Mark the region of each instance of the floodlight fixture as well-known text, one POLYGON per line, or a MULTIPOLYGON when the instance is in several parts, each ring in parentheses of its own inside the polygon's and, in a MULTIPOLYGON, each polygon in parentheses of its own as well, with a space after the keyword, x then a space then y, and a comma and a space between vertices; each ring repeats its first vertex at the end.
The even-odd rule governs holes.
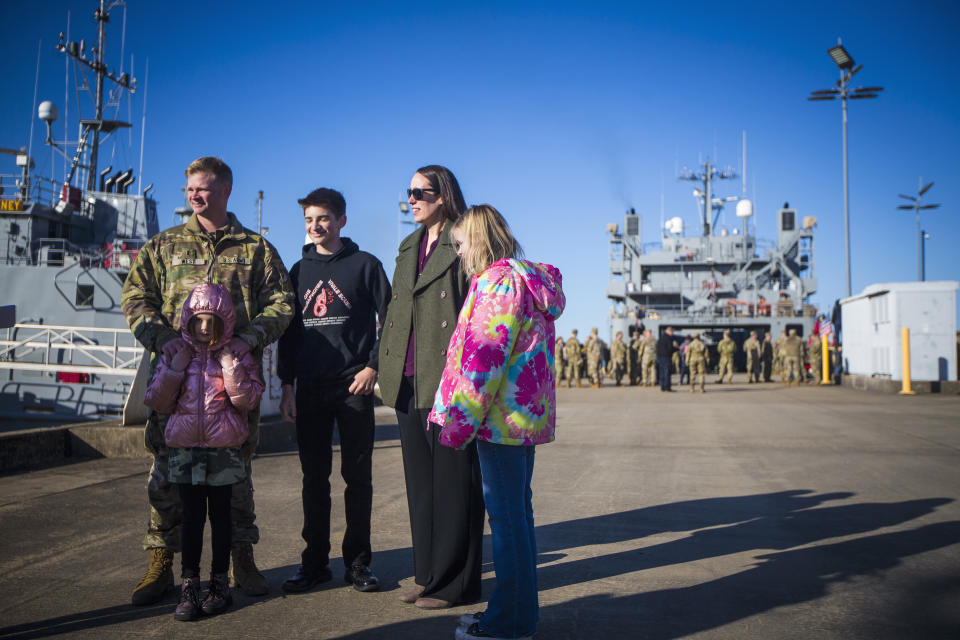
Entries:
POLYGON ((845 70, 854 67, 855 63, 850 55, 841 44, 839 44, 827 50, 828 53, 838 67, 845 70))

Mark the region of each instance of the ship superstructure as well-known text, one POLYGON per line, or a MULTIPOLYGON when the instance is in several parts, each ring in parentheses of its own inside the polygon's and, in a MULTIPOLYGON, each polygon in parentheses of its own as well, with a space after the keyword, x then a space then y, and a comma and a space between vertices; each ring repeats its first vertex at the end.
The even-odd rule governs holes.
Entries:
MULTIPOLYGON (((57 106, 45 101, 38 106, 38 117, 47 124, 47 144, 58 150, 70 163, 63 181, 34 174, 35 163, 26 149, 0 149, 16 163, 17 171, 0 176, 0 306, 14 308, 14 324, 0 327, 0 418, 35 418, 64 421, 124 415, 128 422, 137 422, 146 414, 135 390, 147 381, 142 347, 132 336, 120 306, 122 287, 128 271, 143 244, 159 230, 156 202, 149 196, 153 185, 134 190, 137 177, 132 169, 98 168, 98 153, 102 144, 115 132, 129 128, 131 124, 105 118, 105 101, 112 106, 136 88, 136 78, 110 71, 105 61, 105 33, 112 9, 123 3, 100 0, 94 15, 98 30, 97 45, 88 50, 84 43, 66 41, 62 33, 56 48, 71 60, 93 99, 92 118, 79 118, 80 131, 77 141, 55 141, 52 128, 58 117, 57 106)), ((262 411, 275 413, 280 395, 272 349, 263 355, 268 391, 264 394, 262 411)))
MULTIPOLYGON (((610 247, 610 278, 606 295, 614 302, 610 319, 611 336, 620 330, 627 334, 649 328, 658 339, 667 326, 673 326, 676 335, 700 333, 709 346, 717 343, 726 329, 740 346, 753 329, 761 336, 771 332, 775 340, 781 331, 796 328, 801 336, 807 336, 814 327, 816 310, 806 302, 817 286, 813 273, 815 217, 802 217, 786 203, 777 213, 777 237, 775 243, 759 243, 748 222, 753 213, 752 204, 746 199, 714 197, 713 187, 715 180, 733 177, 733 171, 719 169, 706 161, 699 170, 682 176, 698 185, 693 194, 700 202, 700 235, 685 235, 683 219, 676 217, 665 221, 658 241, 643 242, 641 216, 630 210, 621 225, 608 224, 610 247), (717 219, 724 204, 737 200, 737 216, 743 221, 742 228, 717 228, 717 219)), ((743 368, 742 351, 736 365, 743 368)))

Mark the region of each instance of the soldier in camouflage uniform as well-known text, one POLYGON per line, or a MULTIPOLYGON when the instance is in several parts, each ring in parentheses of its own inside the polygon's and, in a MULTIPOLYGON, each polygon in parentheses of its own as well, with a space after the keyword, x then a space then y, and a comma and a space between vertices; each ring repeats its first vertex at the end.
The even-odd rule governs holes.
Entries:
POLYGON ((785 382, 784 373, 784 355, 783 351, 784 345, 787 339, 787 334, 785 329, 773 344, 774 354, 774 373, 781 378, 781 382, 785 382))
POLYGON ((605 346, 598 336, 598 329, 594 327, 585 343, 584 348, 586 352, 587 362, 587 370, 591 387, 598 388, 602 385, 602 364, 605 346))
POLYGON ((657 372, 657 339, 653 337, 651 330, 645 330, 640 355, 643 374, 643 379, 642 383, 644 386, 651 387, 655 384, 657 372))
POLYGON ((756 331, 751 331, 749 337, 744 343, 744 349, 746 357, 746 368, 748 376, 748 383, 760 382, 760 367, 761 345, 758 339, 756 331))
POLYGON ((811 384, 820 384, 822 375, 822 344, 819 335, 813 333, 810 338, 809 349, 809 356, 811 379, 811 384))
POLYGON ((630 385, 633 386, 640 384, 642 377, 640 354, 642 347, 642 332, 636 331, 632 336, 629 345, 629 364, 628 369, 629 373, 630 385))
MULTIPOLYGON (((125 281, 121 302, 124 314, 135 336, 151 354, 151 374, 162 351, 172 357, 182 342, 179 325, 181 306, 196 285, 205 282, 221 283, 229 289, 237 317, 233 344, 239 350, 250 350, 259 362, 264 348, 282 335, 293 316, 293 294, 289 277, 275 248, 261 236, 244 228, 226 208, 232 185, 232 172, 221 159, 207 157, 196 160, 187 168, 187 196, 194 213, 186 223, 160 232, 148 241, 140 251, 125 281)), ((151 510, 149 526, 142 545, 152 553, 149 569, 131 596, 134 605, 150 604, 160 599, 172 582, 172 554, 180 549, 180 504, 177 486, 168 481, 168 451, 163 437, 167 416, 151 413, 145 431, 145 444, 154 456, 147 487, 151 510)), ((254 564, 252 545, 260 539, 255 520, 250 460, 258 441, 259 408, 249 412, 249 437, 243 448, 248 479, 234 486, 232 502, 233 540, 233 580, 248 596, 267 593, 267 583, 254 564)))
POLYGON ((803 341, 797 334, 796 329, 791 328, 788 336, 784 341, 782 349, 783 359, 783 378, 785 385, 790 386, 795 380, 798 384, 803 382, 803 375, 801 370, 801 366, 803 349, 803 341))
POLYGON ((571 387, 574 381, 578 387, 582 387, 581 378, 582 373, 581 364, 581 360, 582 348, 577 337, 577 329, 573 329, 571 337, 567 341, 564 348, 564 353, 566 361, 566 373, 567 387, 571 387))
POLYGON ((610 350, 611 354, 610 361, 610 374, 614 379, 616 386, 621 386, 621 379, 627 371, 628 367, 628 347, 623 341, 623 335, 622 331, 618 331, 612 344, 610 350))
POLYGON ((717 351, 719 355, 718 373, 719 377, 716 383, 721 384, 726 373, 728 385, 732 383, 733 373, 734 356, 736 352, 736 343, 731 339, 729 331, 723 331, 723 338, 717 345, 717 351))
POLYGON ((700 339, 700 334, 695 334, 687 349, 686 358, 687 365, 690 369, 690 384, 691 394, 695 389, 695 379, 699 377, 701 393, 705 392, 705 378, 707 363, 707 349, 704 343, 700 339))
POLYGON ((565 375, 564 342, 562 337, 558 336, 555 345, 555 361, 554 365, 556 385, 559 386, 565 375))
POLYGON ((766 332, 761 347, 761 353, 763 380, 765 382, 771 382, 773 372, 774 358, 774 348, 771 333, 766 332))

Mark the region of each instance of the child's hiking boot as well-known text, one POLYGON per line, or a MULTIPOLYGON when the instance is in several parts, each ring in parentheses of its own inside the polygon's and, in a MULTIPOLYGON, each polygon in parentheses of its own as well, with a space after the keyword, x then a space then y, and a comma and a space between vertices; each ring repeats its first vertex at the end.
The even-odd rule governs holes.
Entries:
POLYGON ((228 573, 212 573, 207 592, 202 602, 201 608, 204 614, 211 615, 215 615, 227 609, 232 603, 232 596, 229 584, 228 573))
POLYGON ((174 613, 174 619, 180 621, 190 621, 198 619, 202 613, 199 590, 200 581, 199 576, 183 577, 179 602, 174 613))

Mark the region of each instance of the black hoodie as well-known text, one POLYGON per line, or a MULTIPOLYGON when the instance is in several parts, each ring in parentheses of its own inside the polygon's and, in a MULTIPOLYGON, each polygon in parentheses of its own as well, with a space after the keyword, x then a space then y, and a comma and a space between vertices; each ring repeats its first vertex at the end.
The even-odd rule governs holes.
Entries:
POLYGON ((357 244, 344 236, 340 251, 330 255, 318 254, 313 244, 304 245, 302 258, 290 270, 296 301, 294 318, 279 342, 278 375, 283 384, 292 384, 294 379, 309 380, 314 383, 329 384, 348 382, 364 367, 378 368, 379 332, 377 318, 384 319, 391 294, 391 287, 380 262, 375 256, 359 250, 357 244))

